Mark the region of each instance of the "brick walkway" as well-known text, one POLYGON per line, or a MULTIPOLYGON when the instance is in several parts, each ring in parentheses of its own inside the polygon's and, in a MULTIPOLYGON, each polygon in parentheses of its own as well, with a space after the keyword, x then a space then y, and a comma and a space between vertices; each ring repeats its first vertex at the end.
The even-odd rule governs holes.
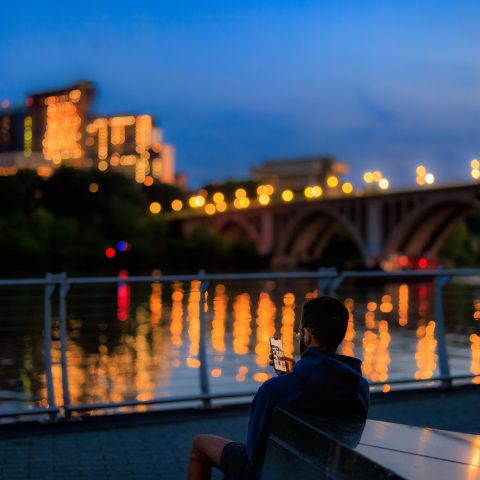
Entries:
MULTIPOLYGON (((180 480, 185 478, 188 454, 192 437, 197 433, 213 433, 241 441, 245 439, 248 411, 246 407, 230 407, 221 411, 210 413, 180 412, 117 418, 113 416, 111 423, 106 425, 92 419, 67 425, 50 425, 34 429, 3 427, 0 431, 0 479, 32 479, 36 480, 57 479, 105 479, 180 480)), ((474 433, 480 433, 480 389, 474 390, 454 391, 447 394, 434 393, 400 396, 392 395, 373 400, 369 416, 374 419, 474 433)), ((220 474, 215 474, 214 479, 221 479, 220 474)))

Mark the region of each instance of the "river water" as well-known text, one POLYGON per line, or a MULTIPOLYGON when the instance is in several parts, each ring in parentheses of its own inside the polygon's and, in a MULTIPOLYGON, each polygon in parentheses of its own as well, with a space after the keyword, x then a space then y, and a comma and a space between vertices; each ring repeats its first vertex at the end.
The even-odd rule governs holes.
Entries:
MULTIPOLYGON (((200 390, 199 371, 200 295, 198 282, 163 284, 156 282, 147 284, 127 284, 74 286, 69 293, 67 305, 68 329, 68 346, 67 353, 71 403, 113 402, 198 394, 200 390)), ((287 357, 299 354, 292 329, 298 324, 302 302, 317 295, 315 281, 216 282, 209 286, 206 299, 207 351, 208 377, 211 391, 218 393, 252 392, 273 373, 268 363, 270 335, 281 337, 287 357)), ((363 280, 342 285, 336 293, 351 312, 347 335, 338 352, 362 358, 364 375, 372 382, 384 382, 377 388, 386 392, 395 387, 390 381, 406 378, 427 380, 439 374, 435 316, 433 299, 434 287, 430 282, 402 283, 367 283, 363 280)), ((2 287, 0 294, 0 408, 45 406, 47 402, 43 339, 43 290, 39 287, 2 287)), ((480 283, 471 278, 459 283, 451 282, 444 289, 444 309, 447 344, 451 373, 476 375, 471 381, 480 384, 480 283)), ((62 390, 60 356, 58 325, 54 321, 52 357, 56 402, 62 404, 62 390)))

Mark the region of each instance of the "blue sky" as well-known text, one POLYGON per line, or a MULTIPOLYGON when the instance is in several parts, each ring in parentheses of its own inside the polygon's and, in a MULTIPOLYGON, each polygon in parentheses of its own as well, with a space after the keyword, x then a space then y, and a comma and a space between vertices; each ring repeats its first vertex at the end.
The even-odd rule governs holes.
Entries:
POLYGON ((28 91, 60 86, 83 78, 95 81, 100 91, 94 109, 100 113, 152 112, 160 122, 167 140, 176 146, 178 169, 188 174, 192 184, 235 177, 248 177, 250 167, 266 158, 324 154, 331 154, 351 165, 350 179, 358 183, 364 170, 379 169, 397 186, 414 183, 414 166, 423 162, 442 182, 468 180, 470 159, 480 155, 480 35, 478 31, 480 5, 478 1, 409 0, 273 1, 231 1, 204 0, 167 2, 160 0, 59 2, 25 0, 21 3, 5 2, 0 15, 0 97, 21 103, 28 91))

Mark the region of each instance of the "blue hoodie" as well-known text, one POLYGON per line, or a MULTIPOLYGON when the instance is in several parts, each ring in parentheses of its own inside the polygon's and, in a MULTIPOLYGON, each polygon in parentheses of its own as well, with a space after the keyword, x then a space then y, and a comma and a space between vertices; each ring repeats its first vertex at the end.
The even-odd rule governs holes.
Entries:
POLYGON ((303 354, 301 358, 295 365, 292 373, 272 378, 261 385, 255 396, 251 407, 247 438, 247 454, 255 470, 260 473, 270 428, 270 423, 273 412, 276 407, 288 410, 293 408, 323 416, 328 415, 359 419, 365 419, 368 411, 369 397, 369 386, 367 380, 362 377, 360 359, 336 354, 331 354, 314 347, 309 347, 303 354))

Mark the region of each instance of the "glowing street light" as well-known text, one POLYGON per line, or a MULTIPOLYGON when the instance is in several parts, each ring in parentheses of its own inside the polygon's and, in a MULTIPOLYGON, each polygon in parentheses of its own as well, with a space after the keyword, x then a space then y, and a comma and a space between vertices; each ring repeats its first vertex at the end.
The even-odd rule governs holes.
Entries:
POLYGON ((158 214, 161 210, 161 206, 159 202, 152 202, 149 208, 151 213, 154 214, 158 214))
POLYGON ((210 203, 206 204, 204 209, 206 214, 208 215, 212 215, 216 212, 216 208, 214 204, 213 203, 210 203))
POLYGON ((240 188, 235 191, 235 197, 239 199, 247 196, 247 193, 245 189, 241 188, 240 188))
POLYGON ((353 191, 353 185, 349 182, 347 182, 343 184, 341 188, 342 188, 343 193, 347 194, 347 195, 352 193, 353 191))
POLYGON ((422 165, 419 165, 416 169, 416 174, 419 176, 425 176, 427 172, 426 168, 422 165))
POLYGON ((216 204, 216 208, 218 212, 222 212, 226 211, 227 207, 227 203, 224 201, 223 201, 216 204))
POLYGON ((191 208, 195 208, 202 207, 205 205, 205 199, 204 197, 200 195, 196 195, 189 198, 189 204, 191 208))
POLYGON ((265 194, 271 196, 274 192, 274 187, 272 185, 268 184, 264 186, 265 188, 265 194))
POLYGON ((476 180, 480 178, 480 163, 478 159, 474 159, 470 162, 471 168, 471 174, 472 178, 476 180))
POLYGON ((214 193, 212 198, 214 202, 218 204, 219 203, 223 202, 225 198, 223 193, 221 192, 218 192, 214 193))
POLYGON ((385 190, 387 190, 389 187, 389 181, 385 178, 381 178, 378 183, 380 189, 385 190))
POLYGON ((333 188, 337 187, 339 183, 339 181, 337 177, 335 176, 330 176, 329 178, 328 176, 327 183, 328 187, 333 188))
POLYGON ((267 193, 259 195, 258 200, 259 203, 264 206, 269 204, 270 202, 270 197, 267 193))
POLYGON ((428 184, 429 185, 433 184, 435 180, 435 178, 433 174, 427 171, 426 167, 422 165, 418 165, 416 169, 416 183, 421 186, 428 184))
POLYGON ((286 189, 288 190, 284 190, 281 195, 283 201, 288 202, 289 202, 293 199, 294 195, 292 190, 286 189))
POLYGON ((364 182, 368 184, 373 183, 373 173, 369 171, 366 171, 363 176, 364 182))
POLYGON ((430 185, 434 183, 435 179, 434 175, 431 173, 427 173, 425 176, 425 182, 430 185))
POLYGON ((372 172, 370 171, 365 172, 363 176, 365 183, 370 184, 377 184, 380 189, 384 190, 388 189, 389 185, 389 183, 387 179, 383 177, 382 173, 378 170, 372 172))
POLYGON ((171 206, 172 210, 177 212, 181 210, 183 207, 183 203, 181 200, 177 199, 176 199, 172 201, 171 206))

